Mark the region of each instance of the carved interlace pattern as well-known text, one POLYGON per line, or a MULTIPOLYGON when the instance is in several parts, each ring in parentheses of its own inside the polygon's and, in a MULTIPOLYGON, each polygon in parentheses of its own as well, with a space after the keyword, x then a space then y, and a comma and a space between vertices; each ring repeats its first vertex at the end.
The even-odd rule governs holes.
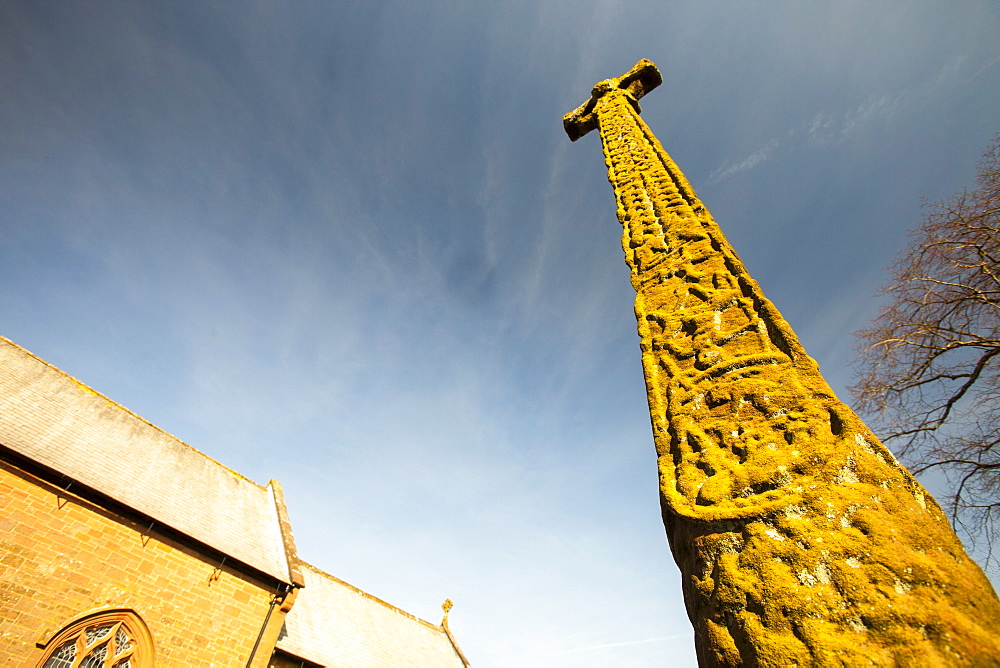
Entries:
POLYGON ((636 309, 654 430, 666 478, 664 492, 676 513, 700 519, 732 519, 756 516, 797 502, 815 474, 816 455, 841 439, 846 408, 838 402, 773 306, 765 299, 682 174, 671 162, 623 94, 612 96, 599 108, 610 176, 617 195, 619 216, 623 223, 623 246, 637 292, 636 309))
POLYGON ((844 665, 862 660, 880 665, 982 665, 1000 663, 1000 604, 981 570, 968 557, 937 504, 830 389, 784 319, 762 294, 685 178, 638 115, 636 101, 621 79, 598 83, 591 102, 566 117, 571 139, 598 125, 623 227, 622 243, 637 295, 635 305, 668 534, 683 580, 685 600, 695 631, 701 665, 844 665))

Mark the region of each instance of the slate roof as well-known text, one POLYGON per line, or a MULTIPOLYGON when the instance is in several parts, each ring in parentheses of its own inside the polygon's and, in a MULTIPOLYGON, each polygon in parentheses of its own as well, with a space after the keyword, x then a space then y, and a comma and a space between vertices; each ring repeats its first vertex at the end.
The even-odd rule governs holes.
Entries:
POLYGON ((300 658, 326 666, 350 666, 354 668, 412 667, 463 668, 468 664, 446 629, 418 618, 310 565, 302 563, 302 573, 305 582, 285 620, 285 625, 276 647, 300 658))
POLYGON ((82 484, 285 583, 292 583, 288 558, 280 524, 276 485, 261 486, 215 461, 8 340, 0 336, 0 444, 82 484))

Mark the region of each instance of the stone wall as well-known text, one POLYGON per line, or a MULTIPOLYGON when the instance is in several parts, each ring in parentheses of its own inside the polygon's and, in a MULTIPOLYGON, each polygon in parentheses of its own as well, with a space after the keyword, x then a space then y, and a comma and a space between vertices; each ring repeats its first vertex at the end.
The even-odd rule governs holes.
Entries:
MULTIPOLYGON (((268 612, 275 585, 220 564, 218 559, 168 536, 109 510, 23 470, 9 462, 0 462, 0 655, 12 666, 34 666, 46 651, 37 645, 47 643, 66 625, 85 614, 102 609, 132 609, 152 632, 156 666, 245 666, 268 612)), ((282 614, 276 607, 269 627, 280 626, 282 614)))

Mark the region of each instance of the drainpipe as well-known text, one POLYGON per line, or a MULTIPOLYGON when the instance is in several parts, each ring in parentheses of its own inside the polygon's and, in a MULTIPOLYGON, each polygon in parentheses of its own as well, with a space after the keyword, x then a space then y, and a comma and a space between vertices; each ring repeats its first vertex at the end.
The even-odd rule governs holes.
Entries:
POLYGON ((268 610, 253 647, 246 664, 246 668, 252 668, 252 664, 255 657, 262 638, 267 628, 275 606, 285 601, 291 587, 282 583, 276 592, 271 598, 268 610))

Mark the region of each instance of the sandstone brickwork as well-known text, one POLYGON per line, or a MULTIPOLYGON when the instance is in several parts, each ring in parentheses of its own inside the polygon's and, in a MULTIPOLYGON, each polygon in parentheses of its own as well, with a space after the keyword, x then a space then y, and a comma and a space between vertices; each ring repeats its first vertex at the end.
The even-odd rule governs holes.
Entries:
POLYGON ((467 666, 446 624, 432 625, 299 561, 280 486, 275 480, 261 486, 210 458, 8 340, 0 336, 0 666, 39 667, 55 654, 54 665, 63 668, 97 665, 116 668, 202 667, 431 666, 467 666))
POLYGON ((259 485, 157 427, 79 381, 0 336, 0 444, 81 484, 85 485, 281 581, 291 582, 297 577, 291 572, 273 487, 259 485))
MULTIPOLYGON (((155 666, 245 666, 268 612, 275 584, 256 579, 213 560, 182 543, 96 505, 5 462, 0 462, 0 632, 0 656, 8 666, 35 666, 48 648, 43 646, 68 623, 91 612, 124 608, 133 610, 151 629, 155 654, 155 666)), ((280 615, 272 615, 277 625, 275 636, 280 628, 280 615)), ((261 660, 266 663, 269 647, 261 660)))
POLYGON ((695 631, 699 662, 705 666, 1000 665, 1000 604, 987 578, 965 552, 937 503, 844 403, 838 400, 779 312, 764 296, 682 174, 638 114, 638 99, 662 81, 653 63, 642 60, 624 76, 597 84, 589 101, 563 119, 571 140, 598 127, 624 233, 622 243, 637 294, 635 307, 654 438, 658 456, 663 516, 673 554, 682 574, 686 606, 695 631))

